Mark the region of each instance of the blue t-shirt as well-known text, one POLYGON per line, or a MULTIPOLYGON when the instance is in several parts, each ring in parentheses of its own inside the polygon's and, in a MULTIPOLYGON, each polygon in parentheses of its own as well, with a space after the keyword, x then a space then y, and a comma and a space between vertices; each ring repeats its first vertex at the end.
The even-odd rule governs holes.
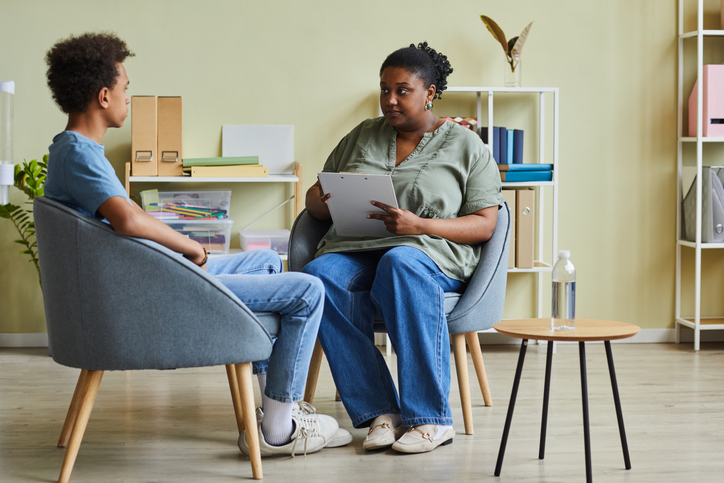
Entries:
POLYGON ((104 218, 97 212, 100 205, 111 197, 120 196, 131 202, 124 188, 110 163, 105 156, 104 147, 93 140, 73 131, 64 131, 54 137, 53 143, 49 148, 48 172, 43 192, 48 198, 61 202, 82 213, 100 219, 104 218))

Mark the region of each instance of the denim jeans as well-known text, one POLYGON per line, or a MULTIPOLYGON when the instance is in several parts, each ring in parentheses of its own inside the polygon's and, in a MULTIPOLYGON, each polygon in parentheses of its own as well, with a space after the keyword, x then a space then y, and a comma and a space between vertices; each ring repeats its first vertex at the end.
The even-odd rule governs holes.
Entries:
POLYGON ((448 330, 444 309, 444 292, 462 290, 464 283, 447 277, 425 253, 415 248, 401 246, 385 250, 325 254, 309 263, 303 271, 320 278, 324 283, 326 294, 324 313, 319 333, 319 338, 328 360, 337 389, 354 426, 366 428, 377 415, 400 412, 404 426, 428 424, 453 425, 449 403, 450 379, 450 351, 448 330), (397 356, 399 396, 383 356, 374 344, 373 323, 376 311, 381 315, 397 356))
POLYGON ((252 312, 275 312, 281 315, 281 326, 269 360, 254 362, 254 374, 267 372, 265 395, 272 399, 283 402, 294 402, 302 399, 310 361, 323 311, 323 285, 319 280, 306 274, 293 272, 283 273, 282 263, 277 253, 270 250, 257 250, 228 256, 209 258, 207 266, 208 273, 214 276, 237 296, 252 312))

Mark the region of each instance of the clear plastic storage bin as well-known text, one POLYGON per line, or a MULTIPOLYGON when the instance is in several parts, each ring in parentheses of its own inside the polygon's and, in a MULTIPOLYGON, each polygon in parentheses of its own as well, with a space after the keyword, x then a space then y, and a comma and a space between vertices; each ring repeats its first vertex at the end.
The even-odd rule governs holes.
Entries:
POLYGON ((156 190, 141 191, 142 204, 145 211, 163 221, 174 220, 221 220, 228 219, 230 203, 231 191, 176 191, 160 192, 156 190))
POLYGON ((285 229, 278 229, 274 230, 243 230, 239 232, 241 248, 245 251, 249 251, 261 249, 270 249, 275 251, 281 255, 287 255, 288 249, 290 231, 285 229))
POLYGON ((214 221, 204 220, 162 220, 176 231, 200 243, 211 254, 228 254, 233 220, 227 219, 214 221))

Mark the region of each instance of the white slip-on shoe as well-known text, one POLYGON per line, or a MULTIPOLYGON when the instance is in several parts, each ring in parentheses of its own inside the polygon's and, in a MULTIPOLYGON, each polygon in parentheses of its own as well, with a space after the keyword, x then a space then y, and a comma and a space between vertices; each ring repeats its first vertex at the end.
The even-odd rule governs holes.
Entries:
POLYGON ((392 445, 392 449, 402 453, 420 453, 432 451, 439 446, 451 444, 456 432, 452 429, 447 430, 442 437, 436 440, 432 439, 438 430, 436 425, 430 424, 411 428, 400 438, 392 445))
POLYGON ((384 449, 391 446, 404 434, 404 430, 403 426, 393 427, 392 419, 385 415, 375 418, 363 443, 363 449, 368 450, 384 449))
MULTIPOLYGON (((338 428, 337 431, 330 441, 326 445, 327 448, 331 448, 344 446, 350 443, 353 439, 352 433, 342 428, 338 428)), ((330 416, 317 413, 315 407, 309 403, 304 401, 298 403, 294 403, 292 414, 298 413, 305 414, 317 414, 320 420, 328 418, 338 422, 330 416)))
MULTIPOLYGON (((279 446, 270 445, 265 440, 261 426, 263 418, 263 412, 257 407, 257 428, 259 439, 260 452, 262 457, 278 455, 289 455, 293 457, 298 453, 314 453, 324 448, 337 432, 338 424, 333 418, 322 420, 315 414, 306 415, 300 414, 293 414, 292 419, 295 427, 289 443, 279 446)), ((250 455, 245 431, 238 437, 238 446, 243 454, 250 455)))

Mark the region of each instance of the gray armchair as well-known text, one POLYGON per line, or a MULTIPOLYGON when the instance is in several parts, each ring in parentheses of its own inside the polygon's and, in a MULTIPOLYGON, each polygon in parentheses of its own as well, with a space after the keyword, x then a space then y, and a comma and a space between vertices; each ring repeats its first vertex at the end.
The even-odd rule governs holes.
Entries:
MULTIPOLYGON (((445 293, 445 308, 454 354, 466 433, 471 435, 474 431, 465 345, 469 346, 486 407, 493 406, 477 332, 488 329, 501 320, 502 316, 506 290, 508 257, 511 232, 509 207, 506 202, 499 210, 496 227, 493 236, 483 244, 480 262, 463 294, 445 293)), ((288 261, 290 270, 299 271, 314 258, 318 244, 332 223, 317 220, 305 210, 297 218, 291 230, 288 261)), ((311 403, 314 396, 322 354, 321 346, 317 341, 311 363, 304 400, 311 403)), ((375 322, 375 332, 385 332, 384 321, 378 317, 375 322)))
MULTIPOLYGON (((64 205, 40 196, 33 204, 50 351, 54 360, 61 365, 82 369, 58 444, 60 448, 68 445, 59 480, 64 483, 69 480, 104 370, 165 369, 226 365, 239 432, 243 430, 245 420, 252 429, 256 427, 250 362, 268 358, 272 348, 271 335, 256 315, 215 278, 174 252, 151 241, 118 235, 109 225, 80 214, 64 205)), ((248 431, 252 446, 252 475, 259 480, 263 475, 256 431, 248 431)), ((279 321, 276 314, 260 314, 269 328, 279 321)))

